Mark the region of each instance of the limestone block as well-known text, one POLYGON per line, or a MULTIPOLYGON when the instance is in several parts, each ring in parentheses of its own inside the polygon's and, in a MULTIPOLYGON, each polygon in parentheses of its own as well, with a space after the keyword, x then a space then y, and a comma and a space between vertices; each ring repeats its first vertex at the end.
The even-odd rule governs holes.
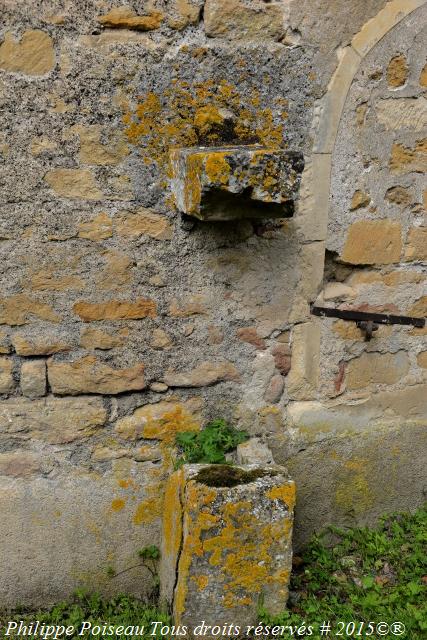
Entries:
POLYGON ((392 172, 398 174, 405 174, 411 172, 423 173, 427 171, 427 140, 426 138, 418 140, 413 148, 404 145, 399 143, 394 143, 392 147, 389 162, 389 167, 392 172))
POLYGON ((403 86, 406 82, 408 75, 409 71, 408 64, 406 58, 403 54, 398 54, 391 59, 388 65, 387 70, 387 79, 388 85, 392 88, 397 88, 403 86))
POLYGON ((45 32, 38 30, 30 30, 24 32, 20 42, 16 41, 11 33, 6 33, 4 41, 0 47, 0 68, 10 72, 21 73, 32 76, 44 75, 53 69, 55 62, 55 56, 51 37, 45 32))
POLYGON ((172 0, 172 2, 168 3, 168 7, 170 14, 167 21, 169 26, 174 29, 181 30, 191 24, 197 24, 200 18, 202 6, 201 0, 172 0))
POLYGON ((229 362, 221 362, 217 363, 211 362, 203 362, 191 371, 185 372, 168 371, 164 377, 164 382, 170 387, 201 387, 208 386, 223 381, 239 379, 239 373, 235 366, 229 362))
POLYGON ((348 389, 360 389, 368 386, 371 384, 394 384, 407 374, 409 370, 409 359, 407 353, 403 351, 399 351, 394 354, 388 353, 384 354, 376 353, 365 353, 349 362, 346 374, 346 384, 348 389))
POLYGON ((353 211, 358 209, 364 207, 368 206, 371 201, 369 194, 367 194, 360 190, 356 190, 353 195, 352 200, 350 206, 350 210, 353 211))
POLYGON ((0 357, 0 393, 10 393, 14 388, 15 384, 12 373, 13 366, 13 362, 10 358, 4 357, 0 357))
POLYGON ((305 241, 314 241, 325 240, 327 232, 327 227, 329 208, 329 188, 331 168, 331 155, 326 153, 313 153, 310 160, 306 164, 304 171, 302 175, 300 193, 296 208, 296 213, 294 219, 300 237, 305 241), (313 211, 316 211, 316 216, 313 216, 313 211))
POLYGON ((343 261, 353 264, 388 264, 400 261, 402 248, 401 227, 400 223, 390 220, 385 219, 381 220, 360 220, 352 224, 349 229, 345 245, 341 256, 343 261))
POLYGON ((127 238, 138 238, 145 235, 158 240, 170 240, 172 237, 172 228, 166 217, 153 212, 148 209, 141 208, 134 212, 124 211, 119 213, 115 218, 117 235, 127 238))
POLYGON ((0 299, 0 324, 7 324, 12 326, 25 324, 30 321, 32 316, 52 322, 59 322, 60 318, 48 304, 40 302, 23 294, 17 294, 9 297, 0 299))
POLYGON ((427 351, 423 351, 419 353, 417 357, 417 364, 422 368, 427 369, 427 351))
POLYGON ((129 330, 125 328, 118 331, 113 335, 105 331, 90 326, 82 330, 80 338, 80 345, 85 348, 93 350, 94 349, 108 350, 118 346, 122 346, 126 341, 126 339, 129 334, 129 330))
POLYGON ((388 189, 385 195, 385 199, 394 204, 401 206, 406 206, 411 203, 412 197, 410 191, 405 187, 397 185, 388 189))
POLYGON ((236 625, 254 624, 257 620, 259 602, 262 597, 264 606, 272 615, 283 611, 287 600, 292 551, 291 543, 295 486, 284 468, 274 465, 263 466, 255 464, 240 466, 216 465, 186 465, 170 477, 166 490, 160 574, 162 600, 172 604, 175 622, 193 628, 204 620, 208 624, 220 625, 232 622, 236 625))
POLYGON ((61 395, 76 395, 83 393, 116 394, 126 391, 145 389, 144 370, 144 364, 138 364, 130 368, 118 369, 113 368, 90 355, 73 362, 59 362, 49 359, 48 364, 48 377, 53 393, 61 395))
POLYGON ((321 295, 325 301, 338 299, 343 298, 355 298, 357 295, 357 291, 353 288, 340 282, 329 282, 325 287, 325 288, 321 295))
POLYGON ((92 200, 101 200, 104 196, 96 185, 94 176, 89 170, 79 169, 51 169, 45 176, 45 180, 57 195, 67 198, 74 198, 92 200))
POLYGON ((346 47, 340 54, 340 61, 335 73, 329 82, 328 91, 316 107, 314 122, 314 127, 316 139, 313 149, 315 153, 331 153, 333 149, 342 112, 349 88, 360 63, 360 56, 350 47, 346 47))
MULTIPOLYGON (((152 578, 144 567, 124 572, 112 581, 106 574, 107 566, 113 566, 117 573, 131 566, 137 550, 156 541, 158 534, 158 524, 138 527, 132 523, 137 504, 144 499, 147 477, 130 489, 122 489, 118 484, 127 477, 109 472, 100 474, 71 465, 66 465, 46 478, 37 473, 30 473, 39 462, 28 453, 26 457, 16 455, 10 462, 5 464, 8 475, 0 478, 0 555, 8 561, 2 563, 2 578, 0 582, 0 606, 3 611, 15 607, 18 602, 30 610, 45 608, 47 603, 69 600, 76 589, 84 587, 87 591, 101 593, 108 599, 118 592, 137 595, 140 599, 147 597, 152 587, 152 578), (27 474, 23 477, 13 477, 12 473, 27 474), (123 506, 119 511, 113 509, 117 505, 123 506)), ((130 474, 134 471, 131 460, 126 460, 130 474)), ((79 398, 80 412, 85 406, 79 398)))
POLYGON ((294 327, 292 335, 292 353, 291 368, 287 378, 287 387, 290 398, 301 400, 308 400, 315 394, 318 386, 319 378, 320 342, 320 326, 312 322, 299 324, 294 327))
POLYGON ((12 451, 14 452, 0 453, 0 476, 7 476, 13 478, 26 478, 35 474, 39 474, 50 470, 50 466, 48 461, 45 456, 41 456, 28 451, 12 451))
POLYGON ((11 352, 11 349, 7 333, 0 331, 0 354, 6 354, 11 352))
POLYGON ((407 244, 405 248, 405 260, 411 261, 412 260, 427 260, 427 227, 417 227, 409 230, 407 238, 407 244))
POLYGON ((149 15, 138 16, 132 9, 125 6, 118 6, 120 7, 115 7, 108 13, 102 16, 98 17, 98 21, 105 27, 115 28, 134 29, 143 31, 147 31, 159 28, 163 19, 163 15, 159 12, 153 12, 149 15))
POLYGON ((104 212, 102 212, 90 221, 81 223, 78 228, 78 237, 96 241, 103 240, 112 236, 112 219, 104 212))
POLYGON ((418 98, 402 98, 398 99, 390 98, 378 100, 375 106, 376 114, 379 122, 388 130, 394 130, 407 129, 417 131, 422 131, 427 125, 427 99, 422 96, 418 98))
POLYGON ((23 395, 30 398, 35 398, 44 396, 46 392, 46 364, 45 360, 33 360, 24 362, 21 367, 21 371, 20 384, 23 395))
POLYGON ((138 298, 133 302, 121 300, 111 300, 107 302, 99 303, 94 303, 82 301, 74 304, 73 311, 85 322, 106 320, 135 319, 139 319, 147 317, 156 317, 156 305, 154 301, 142 298, 138 298))
POLYGON ((44 399, 11 398, 0 402, 0 431, 25 439, 32 438, 54 444, 67 443, 90 436, 106 422, 107 414, 100 398, 92 398, 85 395, 78 398, 62 398, 48 397, 44 399))
POLYGON ((125 141, 117 135, 108 137, 106 144, 101 141, 102 128, 97 125, 84 126, 77 126, 72 129, 79 135, 80 141, 80 149, 79 158, 82 164, 97 165, 115 165, 122 161, 129 153, 129 148, 125 141))
POLYGON ((73 343, 70 337, 62 334, 45 330, 43 333, 39 332, 17 332, 12 337, 12 344, 17 354, 21 356, 40 356, 69 351, 73 348, 73 343))
POLYGON ((266 464, 270 464, 274 462, 272 453, 268 446, 258 438, 251 438, 248 440, 238 445, 236 451, 237 464, 241 465, 254 464, 262 465, 266 464))
POLYGON ((251 145, 247 146, 205 148, 201 147, 172 150, 170 156, 173 174, 172 185, 177 207, 181 212, 206 220, 233 220, 237 218, 261 218, 284 217, 294 214, 294 201, 298 194, 301 174, 304 167, 303 155, 299 153, 251 145))
POLYGON ((158 328, 153 331, 151 339, 150 346, 155 349, 161 350, 170 348, 172 346, 173 342, 171 338, 164 330, 158 328))
POLYGON ((254 0, 250 3, 245 3, 241 0, 206 0, 204 10, 204 23, 206 34, 212 37, 221 37, 234 40, 238 39, 245 40, 278 40, 284 36, 286 31, 285 16, 286 3, 282 2, 276 2, 266 3, 259 0, 254 0))

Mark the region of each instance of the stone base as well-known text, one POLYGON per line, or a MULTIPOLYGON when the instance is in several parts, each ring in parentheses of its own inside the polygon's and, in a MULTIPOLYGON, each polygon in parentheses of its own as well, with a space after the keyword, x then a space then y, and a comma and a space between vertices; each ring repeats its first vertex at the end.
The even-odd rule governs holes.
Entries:
POLYGON ((229 466, 225 465, 186 465, 171 476, 167 487, 163 527, 162 555, 160 575, 162 600, 172 609, 175 623, 187 625, 191 631, 203 621, 209 625, 233 624, 242 625, 256 623, 258 606, 262 604, 272 615, 283 611, 286 606, 292 555, 292 532, 295 485, 283 467, 254 465, 229 466))

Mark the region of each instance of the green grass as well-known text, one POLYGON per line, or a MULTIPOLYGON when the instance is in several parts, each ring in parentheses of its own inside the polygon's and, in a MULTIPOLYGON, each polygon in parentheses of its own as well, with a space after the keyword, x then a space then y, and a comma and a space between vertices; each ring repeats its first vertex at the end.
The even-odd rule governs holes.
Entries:
MULTIPOLYGON (((326 637, 319 634, 319 625, 324 621, 331 620, 332 632, 329 637, 378 639, 382 637, 392 638, 399 637, 405 640, 421 640, 427 638, 427 506, 413 514, 402 514, 383 518, 378 529, 359 528, 346 531, 331 529, 334 542, 331 546, 331 532, 314 540, 301 557, 295 557, 289 606, 285 612, 273 618, 261 610, 259 619, 264 625, 288 627, 283 637, 304 637, 295 632, 303 625, 312 627, 311 639, 316 640, 326 637), (403 622, 407 631, 401 636, 370 634, 368 626, 357 636, 358 623, 353 634, 334 635, 339 630, 338 621, 362 623, 403 622), (292 636, 288 628, 293 626, 294 632, 292 636)), ((169 637, 159 633, 152 635, 151 621, 160 621, 166 625, 171 623, 170 618, 159 610, 134 598, 122 595, 107 601, 96 595, 90 595, 80 590, 72 601, 59 604, 49 611, 28 613, 21 611, 0 615, 1 629, 7 620, 39 620, 47 624, 81 627, 82 621, 90 621, 92 625, 103 624, 118 626, 145 625, 145 635, 133 636, 138 638, 169 637)), ((115 638, 127 636, 114 634, 103 636, 115 638)), ((82 637, 76 633, 68 638, 82 637)), ((257 635, 263 639, 267 635, 257 635)))
MULTIPOLYGON (((119 638, 127 637, 121 634, 90 636, 90 629, 82 636, 78 635, 84 621, 90 622, 93 626, 106 624, 116 627, 145 626, 145 635, 136 635, 136 630, 134 637, 141 638, 163 638, 159 632, 151 636, 151 621, 160 621, 166 625, 170 623, 169 616, 131 596, 120 595, 110 600, 104 600, 97 594, 91 594, 79 589, 72 600, 58 604, 48 611, 24 612, 18 610, 8 614, 0 614, 0 636, 3 640, 6 625, 8 621, 18 622, 22 620, 27 624, 37 620, 46 625, 61 625, 65 627, 74 626, 75 632, 68 636, 58 634, 58 638, 67 638, 71 639, 97 637, 119 638)), ((4 637, 18 638, 23 636, 13 635, 4 637)), ((37 640, 41 637, 37 635, 37 640)))
MULTIPOLYGON (((314 540, 302 556, 294 558, 294 569, 291 584, 291 597, 286 612, 274 618, 262 613, 261 620, 266 624, 289 625, 299 627, 304 623, 313 625, 312 640, 323 638, 318 632, 319 625, 325 620, 332 621, 332 629, 337 630, 337 621, 352 622, 403 622, 407 631, 401 638, 408 640, 427 639, 427 506, 412 515, 406 514, 384 517, 377 529, 358 528, 346 531, 331 529, 332 535, 337 541, 334 546, 326 545, 321 536, 314 540)), ((362 631, 361 637, 379 638, 375 632, 369 636, 362 631)))

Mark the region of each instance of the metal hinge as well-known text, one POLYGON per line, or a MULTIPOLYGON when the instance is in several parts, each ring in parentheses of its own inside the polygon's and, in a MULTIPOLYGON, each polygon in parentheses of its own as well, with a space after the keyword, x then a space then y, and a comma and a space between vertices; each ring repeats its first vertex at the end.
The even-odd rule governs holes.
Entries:
POLYGON ((388 314, 384 314, 369 312, 365 312, 353 310, 324 307, 319 307, 312 304, 310 309, 312 314, 321 317, 332 317, 355 322, 360 329, 365 332, 365 340, 369 341, 372 337, 373 332, 378 329, 379 324, 384 324, 389 325, 393 324, 408 325, 418 328, 423 328, 425 325, 425 318, 421 318, 388 314))

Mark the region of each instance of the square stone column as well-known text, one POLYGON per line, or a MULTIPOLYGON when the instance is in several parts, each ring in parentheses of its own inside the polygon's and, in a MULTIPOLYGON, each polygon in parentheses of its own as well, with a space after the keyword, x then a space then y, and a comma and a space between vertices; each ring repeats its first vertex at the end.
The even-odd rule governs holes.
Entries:
POLYGON ((258 622, 257 610, 261 603, 271 614, 280 613, 286 607, 292 556, 292 530, 295 499, 295 485, 284 468, 276 465, 196 465, 185 465, 171 476, 167 485, 164 516, 160 575, 162 600, 172 609, 175 624, 188 625, 190 631, 204 620, 207 625, 234 624, 243 626, 258 622))

